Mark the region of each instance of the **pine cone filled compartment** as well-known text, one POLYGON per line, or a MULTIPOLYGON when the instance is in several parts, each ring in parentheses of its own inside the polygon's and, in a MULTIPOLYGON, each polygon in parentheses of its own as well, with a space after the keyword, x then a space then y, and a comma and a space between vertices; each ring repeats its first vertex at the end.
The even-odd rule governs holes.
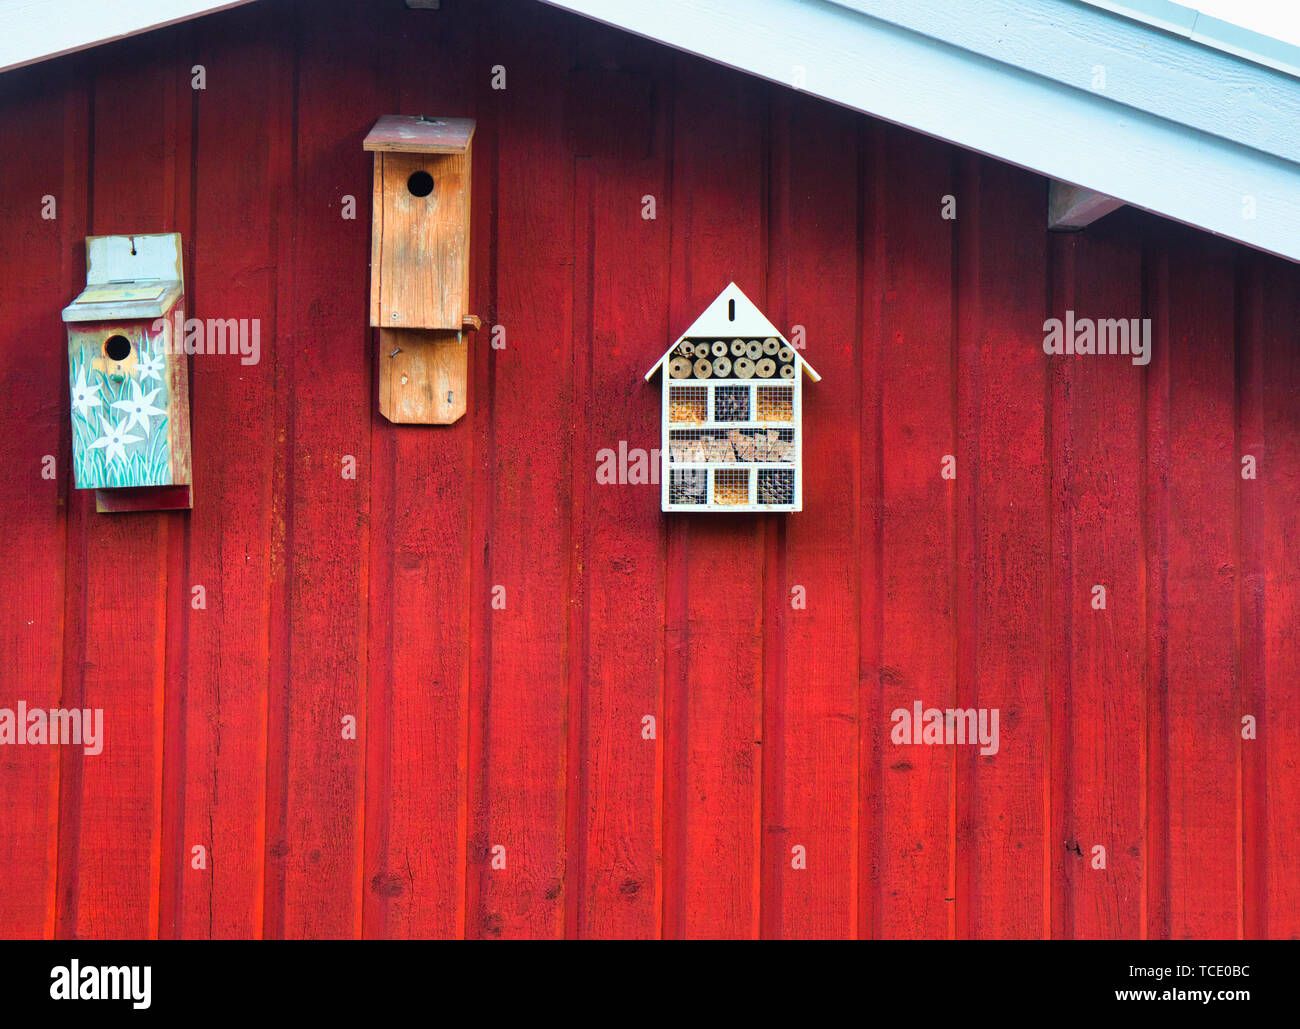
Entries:
POLYGON ((760 469, 758 475, 758 503, 764 504, 788 506, 794 504, 794 469, 760 469))
POLYGON ((744 422, 750 420, 750 388, 746 385, 720 385, 714 388, 714 422, 744 422))

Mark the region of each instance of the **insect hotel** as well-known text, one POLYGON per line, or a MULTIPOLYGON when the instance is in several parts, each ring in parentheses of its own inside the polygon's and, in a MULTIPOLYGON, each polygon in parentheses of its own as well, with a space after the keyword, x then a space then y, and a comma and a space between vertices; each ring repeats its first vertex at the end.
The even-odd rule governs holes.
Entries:
POLYGON ((733 281, 646 374, 647 382, 662 367, 661 507, 663 511, 800 511, 802 506, 801 455, 801 371, 816 382, 819 376, 733 281))
POLYGON ((187 357, 172 337, 173 326, 184 323, 184 288, 180 234, 87 237, 87 287, 61 313, 67 328, 71 406, 73 466, 77 489, 95 489, 99 512, 190 508, 192 504, 187 357))

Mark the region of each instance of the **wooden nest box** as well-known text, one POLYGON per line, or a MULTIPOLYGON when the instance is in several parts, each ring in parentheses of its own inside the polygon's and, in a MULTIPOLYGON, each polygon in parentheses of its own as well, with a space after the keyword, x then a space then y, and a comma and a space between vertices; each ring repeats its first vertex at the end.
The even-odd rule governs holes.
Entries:
POLYGON ((172 327, 184 323, 184 283, 180 234, 87 237, 87 286, 61 314, 67 326, 71 399, 72 451, 76 489, 95 489, 100 512, 181 509, 192 507, 192 491, 187 357, 172 327))
POLYGON ((450 424, 464 415, 467 407, 468 361, 464 330, 479 327, 479 319, 469 313, 471 152, 475 123, 472 119, 390 115, 379 118, 364 141, 364 149, 374 152, 370 325, 380 330, 379 408, 384 417, 396 423, 450 424))
POLYGON ((820 376, 734 283, 729 285, 646 374, 646 380, 662 369, 661 507, 663 511, 726 511, 735 512, 800 511, 802 506, 801 391, 803 375, 819 382, 820 376))

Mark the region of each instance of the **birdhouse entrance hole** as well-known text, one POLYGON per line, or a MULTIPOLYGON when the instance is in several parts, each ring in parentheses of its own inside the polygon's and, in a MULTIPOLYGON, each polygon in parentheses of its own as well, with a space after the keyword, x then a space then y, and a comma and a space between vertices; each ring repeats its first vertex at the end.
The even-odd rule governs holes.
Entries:
POLYGON ((105 339, 103 348, 105 356, 116 363, 124 361, 131 355, 131 343, 124 335, 116 334, 105 339))
POLYGON ((413 196, 421 198, 429 196, 434 190, 434 180, 430 173, 421 169, 411 174, 407 181, 407 189, 413 196))

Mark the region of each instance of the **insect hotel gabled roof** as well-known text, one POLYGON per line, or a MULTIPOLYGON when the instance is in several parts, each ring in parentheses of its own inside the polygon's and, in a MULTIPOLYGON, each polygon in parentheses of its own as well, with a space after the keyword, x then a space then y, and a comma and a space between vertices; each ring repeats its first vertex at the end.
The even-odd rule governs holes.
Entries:
MULTIPOLYGON (((687 338, 701 338, 729 340, 735 338, 778 338, 785 346, 792 346, 784 336, 749 299, 733 281, 718 296, 685 332, 677 338, 644 377, 647 382, 679 344, 687 338)), ((795 360, 812 381, 820 381, 820 376, 795 348, 791 347, 795 354, 795 360)))

